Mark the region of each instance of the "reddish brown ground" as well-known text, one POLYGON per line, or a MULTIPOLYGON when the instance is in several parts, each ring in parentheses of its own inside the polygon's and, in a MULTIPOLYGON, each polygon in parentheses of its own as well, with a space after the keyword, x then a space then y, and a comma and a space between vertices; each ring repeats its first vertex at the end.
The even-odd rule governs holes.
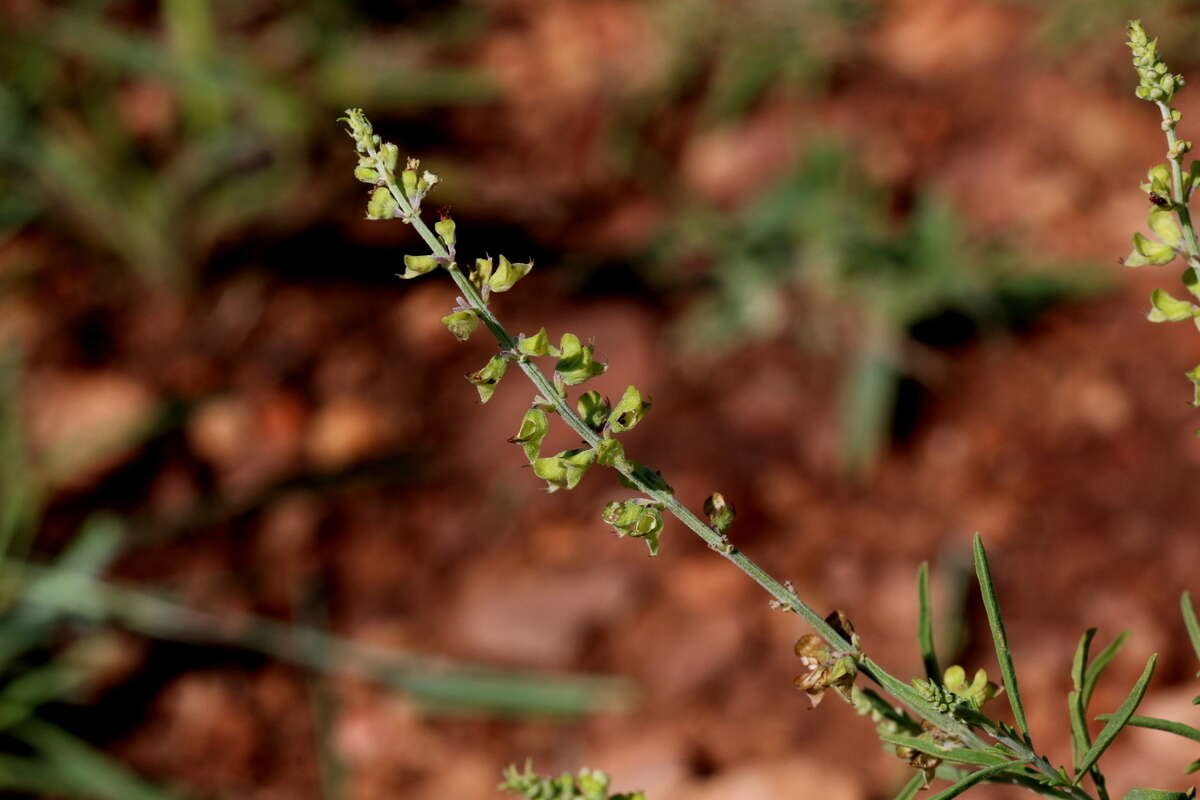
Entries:
MULTIPOLYGON (((876 746, 870 726, 834 699, 814 711, 793 688, 792 642, 806 629, 681 527, 672 526, 655 561, 640 544, 613 538, 597 511, 624 490, 598 471, 572 493, 545 494, 508 438, 532 391, 511 375, 485 408, 461 379, 493 350, 482 337, 460 346, 437 323, 455 295, 447 281, 389 282, 386 263, 374 285, 245 274, 213 279, 190 299, 111 292, 102 268, 76 264, 47 272, 27 296, 9 298, 3 316, 30 347, 27 397, 36 435, 48 440, 175 395, 197 405, 183 430, 66 490, 53 504, 48 538, 64 535, 88 500, 169 518, 217 496, 231 502, 300 469, 332 469, 388 453, 410 454, 418 467, 408 476, 331 492, 291 492, 242 514, 188 527, 123 559, 114 574, 134 584, 171 588, 197 607, 296 618, 300 596, 322 584, 333 629, 357 640, 500 665, 627 676, 639 689, 633 709, 574 721, 426 718, 402 697, 353 679, 337 679, 334 736, 355 799, 491 798, 500 766, 530 756, 546 771, 595 765, 655 799, 890 798, 905 770, 876 746), (94 317, 110 340, 88 343, 94 317)), ((692 507, 717 488, 738 506, 733 540, 817 607, 848 612, 873 656, 898 671, 916 674, 913 576, 920 560, 950 563, 980 530, 989 546, 1033 728, 1055 759, 1067 760, 1065 699, 1072 648, 1085 626, 1137 634, 1095 697, 1098 710, 1116 706, 1150 652, 1161 653, 1159 676, 1145 710, 1196 723, 1194 668, 1175 608, 1179 592, 1196 584, 1199 445, 1182 372, 1195 364, 1195 331, 1144 323, 1147 292, 1176 274, 1121 271, 1115 263, 1145 211, 1136 183, 1162 150, 1153 111, 1129 96, 1119 29, 1103 52, 1067 66, 1033 51, 1027 8, 968 0, 893 2, 826 99, 773 97, 731 129, 685 130, 672 153, 683 187, 724 201, 746 195, 793 161, 805 136, 834 128, 854 140, 875 179, 935 186, 950 196, 976 229, 1063 257, 1093 259, 1118 285, 1106 298, 1055 310, 1025 335, 973 345, 948 360, 914 437, 857 488, 836 472, 836 359, 775 342, 744 348, 695 371, 666 342, 667 314, 633 298, 599 299, 570 292, 571 276, 547 263, 494 307, 512 329, 593 336, 611 371, 596 384, 610 396, 634 382, 656 400, 649 422, 627 437, 627 450, 660 468, 692 507)), ((500 108, 460 114, 457 134, 484 180, 472 208, 533 229, 547 249, 630 253, 667 213, 660 198, 623 195, 599 143, 612 82, 635 81, 657 58, 649 17, 632 3, 508 3, 511 19, 477 54, 507 89, 500 108)), ((216 798, 319 797, 306 677, 287 666, 221 653, 155 672, 151 646, 127 679, 142 684, 145 714, 109 745, 143 773, 216 798)), ((1137 733, 1111 755, 1113 785, 1180 785, 1196 747, 1137 733)), ((994 668, 977 599, 964 664, 994 668)), ((347 240, 405 243, 409 234, 346 223, 347 240)), ((1185 122, 1200 119, 1196 96, 1184 93, 1185 122)))

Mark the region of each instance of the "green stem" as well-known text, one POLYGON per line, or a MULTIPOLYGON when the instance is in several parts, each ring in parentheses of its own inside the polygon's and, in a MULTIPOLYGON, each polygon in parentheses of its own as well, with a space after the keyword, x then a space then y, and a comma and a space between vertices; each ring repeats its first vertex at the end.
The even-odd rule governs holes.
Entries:
POLYGON ((1172 204, 1181 227, 1190 266, 1200 268, 1200 249, 1184 190, 1182 167, 1183 155, 1171 156, 1176 150, 1178 139, 1175 129, 1175 122, 1172 117, 1172 109, 1164 102, 1156 102, 1164 123, 1163 127, 1168 145, 1168 155, 1172 177, 1172 204))
MULTIPOLYGON (((879 664, 860 652, 804 601, 745 554, 730 545, 726 537, 709 526, 670 493, 650 485, 628 465, 614 467, 641 492, 656 501, 717 552, 757 583, 785 609, 802 617, 835 649, 855 655, 860 672, 887 691, 898 701, 935 726, 959 738, 973 748, 982 749, 988 745, 971 727, 923 702, 912 687, 889 673, 879 664)), ((413 227, 435 256, 445 262, 449 273, 469 306, 477 313, 505 353, 514 355, 516 364, 557 412, 564 422, 590 446, 597 447, 602 438, 583 421, 537 365, 526 356, 517 354, 515 341, 492 312, 478 290, 453 261, 453 255, 420 217, 394 180, 394 176, 372 146, 367 146, 389 191, 401 210, 403 219, 413 227)), ((1023 762, 1028 763, 1053 781, 1060 782, 1060 777, 1046 759, 1021 742, 1005 742, 1023 762)), ((1062 783, 1079 800, 1093 800, 1083 789, 1062 783)))

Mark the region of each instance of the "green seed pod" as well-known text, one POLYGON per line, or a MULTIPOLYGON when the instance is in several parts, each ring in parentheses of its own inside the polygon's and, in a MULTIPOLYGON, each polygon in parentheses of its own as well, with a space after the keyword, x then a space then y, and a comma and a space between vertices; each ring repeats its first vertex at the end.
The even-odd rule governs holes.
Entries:
POLYGON ((423 255, 419 256, 405 255, 404 258, 405 268, 405 272, 399 275, 400 278, 409 279, 426 274, 437 267, 437 260, 435 256, 431 255, 423 255))
POLYGON ((460 310, 443 317, 441 321, 454 336, 460 341, 467 341, 478 326, 480 321, 476 312, 472 310, 460 310))
POLYGON ((549 430, 549 422, 546 412, 538 408, 531 408, 524 413, 517 435, 507 440, 511 443, 520 445, 531 463, 539 457, 541 444, 549 430))
POLYGON ((596 447, 597 461, 600 465, 619 468, 625 465, 625 459, 623 447, 619 441, 615 439, 603 439, 596 447))
POLYGON ((1174 249, 1182 244, 1182 234, 1173 211, 1163 208, 1153 207, 1149 213, 1148 218, 1148 226, 1155 235, 1166 244, 1174 249))
POLYGON ((518 352, 528 356, 536 356, 557 355, 557 349, 550 345, 546 330, 543 326, 533 337, 527 337, 522 334, 516 343, 518 352))
POLYGON ((492 357, 484 367, 474 373, 465 376, 469 382, 476 386, 482 403, 487 403, 491 398, 497 386, 507 370, 508 362, 501 356, 497 355, 492 357))
POLYGON ((590 345, 583 345, 575 334, 564 333, 560 342, 560 357, 555 367, 556 378, 566 385, 576 385, 604 372, 606 368, 606 364, 594 360, 593 353, 594 348, 590 345))
POLYGON ((453 220, 448 217, 443 217, 434 224, 435 231, 449 249, 455 246, 456 239, 455 232, 456 226, 453 220))
POLYGON ((365 183, 374 184, 379 181, 379 175, 376 170, 368 166, 360 166, 354 169, 354 174, 357 179, 365 183))
POLYGON ((1149 239, 1140 233, 1133 233, 1133 248, 1129 255, 1122 262, 1125 266, 1132 267, 1142 266, 1147 264, 1164 265, 1174 260, 1176 253, 1172 247, 1149 239))
POLYGON ((505 292, 512 288, 515 283, 529 273, 533 266, 532 262, 513 264, 502 254, 499 258, 499 263, 495 270, 486 280, 492 292, 505 292))
MULTIPOLYGON (((402 171, 401 176, 401 182, 405 195, 411 200, 417 197, 418 189, 418 177, 414 168, 410 167, 402 171)), ((410 158, 410 165, 412 160, 410 158)))
POLYGON ((615 501, 608 503, 602 513, 602 519, 613 527, 620 537, 628 536, 645 540, 652 557, 659 553, 660 534, 665 525, 660 505, 644 499, 637 498, 624 501, 615 501))
POLYGON ((1152 308, 1148 315, 1149 322, 1174 322, 1183 321, 1195 318, 1200 311, 1198 307, 1187 301, 1177 299, 1168 292, 1162 289, 1154 289, 1151 299, 1152 308))
POLYGON ((589 391, 582 394, 577 401, 577 409, 581 418, 593 430, 600 430, 609 418, 611 407, 608 401, 595 391, 589 391))
POLYGON ((535 459, 532 464, 535 475, 547 481, 548 491, 553 492, 564 488, 569 490, 575 488, 595 459, 595 451, 590 449, 574 449, 561 452, 553 456, 535 459))
POLYGON ((726 501, 720 493, 714 493, 705 500, 703 508, 704 512, 708 518, 711 526, 719 533, 724 533, 730 526, 735 516, 735 508, 726 501))
POLYGON ((650 402, 643 399, 639 391, 633 386, 628 386, 621 399, 615 407, 609 420, 609 429, 615 433, 620 433, 630 430, 639 423, 651 406, 650 402))
POLYGON ((378 187, 372 191, 367 207, 367 218, 373 220, 391 219, 396 216, 397 206, 389 191, 386 187, 378 187))

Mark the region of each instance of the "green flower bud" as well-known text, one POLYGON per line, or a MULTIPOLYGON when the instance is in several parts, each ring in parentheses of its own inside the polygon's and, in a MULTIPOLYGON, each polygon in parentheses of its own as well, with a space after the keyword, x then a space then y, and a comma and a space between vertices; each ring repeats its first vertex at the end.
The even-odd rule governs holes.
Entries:
POLYGON ((609 420, 609 429, 615 433, 620 433, 630 430, 638 424, 649 409, 651 405, 649 401, 644 401, 639 391, 633 386, 628 386, 621 399, 615 407, 609 420))
POLYGON ((460 310, 443 317, 441 321, 459 341, 467 341, 478 326, 480 321, 476 312, 472 310, 460 310))
POLYGON ((708 518, 711 526, 719 533, 724 533, 731 525, 736 513, 734 507, 726 501, 720 493, 714 493, 705 500, 703 508, 704 512, 708 518))
POLYGON ((570 333, 564 333, 560 342, 560 357, 555 367, 556 378, 566 385, 577 385, 606 371, 606 364, 594 360, 593 353, 594 349, 592 345, 582 345, 578 337, 570 333))
POLYGON ((359 152, 366 152, 373 136, 372 126, 362 110, 358 108, 346 109, 346 116, 338 120, 347 124, 347 132, 355 142, 356 148, 359 152))
POLYGON ((1174 322, 1183 321, 1195 318, 1200 312, 1200 308, 1187 301, 1177 299, 1163 289, 1155 289, 1151 296, 1152 308, 1148 315, 1149 322, 1174 322))
POLYGON ((456 239, 455 234, 456 225, 450 217, 443 217, 434 224, 435 231, 448 248, 454 248, 456 239))
POLYGON ((595 461, 595 451, 590 449, 574 449, 561 452, 552 456, 535 459, 532 464, 535 475, 547 481, 548 491, 553 492, 563 488, 570 490, 576 487, 587 470, 595 461))
POLYGON ((1134 233, 1133 238, 1133 250, 1123 261, 1124 265, 1131 267, 1136 267, 1148 264, 1163 265, 1169 263, 1174 259, 1176 254, 1174 249, 1168 245, 1152 241, 1140 233, 1134 233))
POLYGON ((1139 77, 1139 84, 1134 93, 1140 98, 1156 102, 1170 103, 1175 91, 1185 84, 1182 76, 1170 73, 1168 67, 1157 53, 1157 40, 1150 40, 1139 22, 1135 20, 1130 22, 1128 29, 1129 37, 1127 44, 1131 49, 1134 67, 1139 77))
POLYGON ((505 292, 512 288, 515 283, 529 273, 533 266, 532 262, 513 264, 502 254, 499 258, 499 264, 487 280, 488 285, 493 292, 505 292))
POLYGON ((609 418, 612 405, 596 391, 589 391, 582 394, 577 401, 577 409, 581 418, 593 430, 600 430, 609 418))
POLYGON ((532 408, 526 411, 516 435, 507 441, 520 445, 531 463, 539 457, 541 444, 549 430, 549 422, 546 412, 538 408, 532 408))
POLYGON ((367 218, 372 220, 391 219, 395 217, 398 208, 387 187, 378 187, 372 191, 367 207, 367 218))
POLYGON ((354 169, 354 174, 357 179, 365 183, 374 184, 379 181, 379 175, 376 170, 368 166, 364 166, 360 165, 354 169))
POLYGON ((497 386, 507 370, 508 362, 501 356, 497 355, 492 357, 484 367, 474 373, 465 376, 469 382, 476 386, 482 403, 487 403, 491 398, 497 386))
POLYGON ((965 701, 977 712, 984 704, 998 693, 999 687, 995 683, 988 681, 986 670, 982 669, 977 670, 972 681, 967 683, 965 670, 961 666, 955 665, 950 667, 945 671, 943 681, 944 687, 957 697, 965 701))
POLYGON ((517 351, 523 355, 536 356, 557 355, 557 349, 550 345, 546 330, 543 326, 537 334, 531 337, 527 337, 522 334, 517 341, 517 351))
MULTIPOLYGON (((608 794, 609 778, 604 772, 583 770, 579 776, 579 788, 583 795, 584 800, 607 800, 608 794)), ((569 793, 566 797, 572 797, 569 793)))
POLYGON ((411 255, 404 255, 405 272, 399 275, 400 278, 409 279, 426 274, 438 266, 436 256, 430 255, 415 256, 411 255))

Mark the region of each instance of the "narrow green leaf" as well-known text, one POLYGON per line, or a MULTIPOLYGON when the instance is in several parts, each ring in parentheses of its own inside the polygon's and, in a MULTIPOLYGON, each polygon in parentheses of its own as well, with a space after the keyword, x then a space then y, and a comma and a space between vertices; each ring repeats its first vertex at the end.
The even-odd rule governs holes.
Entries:
POLYGON ((995 592, 985 550, 980 535, 976 533, 973 542, 973 549, 977 578, 992 634, 995 648, 1007 696, 1018 727, 1025 736, 1029 736, 1029 729, 1020 695, 1016 676, 1008 644, 998 601, 995 592))
POLYGON ((1054 786, 1049 785, 1036 777, 1022 773, 1008 773, 992 778, 989 782, 997 784, 1007 784, 1019 786, 1042 796, 1060 798, 1064 800, 1078 800, 1078 791, 1073 792, 1054 786))
POLYGON ((1188 793, 1164 790, 1144 788, 1133 788, 1124 795, 1124 800, 1190 800, 1194 797, 1194 793, 1188 793))
POLYGON ((1186 591, 1182 593, 1180 600, 1181 609, 1184 619, 1186 628, 1194 650, 1198 658, 1200 658, 1200 623, 1197 619, 1196 613, 1190 597, 1190 593, 1186 591))
MULTIPOLYGON (((1200 730, 1185 724, 1159 718, 1136 715, 1129 718, 1126 724, 1132 726, 1168 732, 1196 741, 1200 743, 1200 730)), ((1113 719, 1115 715, 1111 714, 1106 714, 1097 716, 1097 719, 1107 721, 1113 719)))
POLYGON ((983 782, 996 775, 1012 768, 1011 763, 990 766, 972 773, 936 795, 927 800, 949 800, 962 794, 969 789, 983 782))
POLYGON ((1079 765, 1091 746, 1090 735, 1087 729, 1085 711, 1080 701, 1080 692, 1072 690, 1068 695, 1068 707, 1072 737, 1072 752, 1074 768, 1077 772, 1079 765))
POLYGON ((13 736, 21 740, 37 751, 52 768, 54 774, 68 790, 91 797, 115 800, 166 800, 169 795, 139 778, 110 756, 60 729, 40 721, 30 721, 10 731, 13 736))
POLYGON ((918 590, 918 640, 927 677, 930 681, 939 682, 941 674, 936 654, 933 630, 932 612, 929 588, 929 577, 928 562, 923 562, 919 565, 917 578, 918 590))
POLYGON ((1127 630, 1119 634, 1097 657, 1093 663, 1087 667, 1081 695, 1081 702, 1085 709, 1088 705, 1092 694, 1100 676, 1108 665, 1116 655, 1130 635, 1127 630))
POLYGON ((912 800, 920 790, 924 789, 925 783, 923 774, 917 773, 910 779, 896 796, 894 800, 912 800))
POLYGON ((1096 633, 1096 628, 1088 628, 1081 637, 1074 656, 1071 673, 1074 690, 1068 694, 1068 706, 1072 735, 1073 763, 1077 769, 1080 762, 1090 747, 1091 741, 1086 722, 1086 710, 1082 700, 1082 691, 1085 680, 1087 661, 1090 645, 1096 633))
POLYGON ((1023 762, 1016 762, 1000 753, 956 748, 942 748, 926 739, 898 734, 880 733, 880 739, 887 743, 908 748, 932 755, 945 761, 980 766, 992 766, 1006 764, 1021 766, 1023 762))
POLYGON ((1122 728, 1126 725, 1144 696, 1146 690, 1154 671, 1157 659, 1156 653, 1148 659, 1145 669, 1128 696, 1102 730, 1080 764, 1078 765, 1074 782, 1077 784, 1084 774, 1093 766, 1115 738, 1122 728))
POLYGON ((1088 628, 1081 637, 1074 656, 1071 673, 1074 689, 1078 692, 1082 691, 1085 681, 1087 659, 1091 643, 1097 631, 1095 628, 1088 628))

